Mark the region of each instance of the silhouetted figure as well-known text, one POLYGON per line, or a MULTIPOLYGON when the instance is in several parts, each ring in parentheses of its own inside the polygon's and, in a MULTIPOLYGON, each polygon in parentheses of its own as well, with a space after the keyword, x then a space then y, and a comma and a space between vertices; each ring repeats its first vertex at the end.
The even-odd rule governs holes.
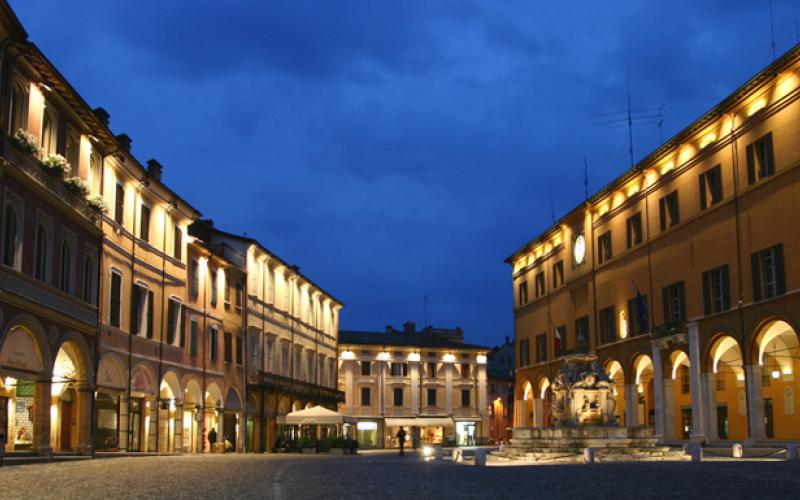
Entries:
POLYGON ((400 453, 399 451, 400 456, 404 456, 404 449, 406 434, 406 432, 402 427, 398 432, 396 436, 398 438, 400 447, 400 453))
POLYGON ((415 427, 415 428, 412 429, 412 436, 411 438, 412 442, 412 446, 415 453, 417 453, 418 448, 420 444, 420 434, 419 429, 415 427))
POLYGON ((214 452, 213 451, 213 447, 217 440, 217 435, 216 431, 213 427, 209 432, 208 434, 208 438, 210 451, 214 452))

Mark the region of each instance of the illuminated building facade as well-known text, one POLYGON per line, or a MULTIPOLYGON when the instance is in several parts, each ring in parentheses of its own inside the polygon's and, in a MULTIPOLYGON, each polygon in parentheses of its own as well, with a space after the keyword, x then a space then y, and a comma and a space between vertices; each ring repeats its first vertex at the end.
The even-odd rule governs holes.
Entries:
POLYGON ((493 442, 507 442, 511 436, 510 430, 513 425, 514 395, 514 371, 515 365, 514 344, 507 336, 503 344, 492 349, 488 354, 487 373, 488 387, 489 420, 488 439, 493 442))
POLYGON ((795 138, 800 120, 800 48, 793 48, 692 124, 506 260, 513 268, 515 339, 517 353, 515 427, 549 426, 550 384, 568 352, 593 350, 616 384, 616 413, 622 426, 646 428, 662 441, 796 440, 800 438, 798 335, 800 324, 800 238, 794 228, 800 213, 800 149, 795 138))
POLYGON ((316 405, 324 405, 334 409, 344 396, 337 388, 336 364, 339 316, 343 304, 301 273, 299 267, 288 264, 254 239, 217 230, 210 221, 199 221, 190 228, 193 235, 237 266, 247 278, 234 290, 236 308, 245 309, 246 343, 243 347, 246 364, 246 451, 272 452, 287 413, 316 405))
POLYGON ((340 412, 357 418, 357 437, 361 448, 384 448, 400 446, 396 434, 404 427, 409 447, 415 434, 419 437, 421 444, 439 444, 465 446, 485 443, 488 430, 487 381, 486 367, 488 348, 464 343, 461 329, 439 329, 427 327, 418 333, 414 323, 405 323, 402 331, 389 327, 383 332, 341 331, 339 342, 339 385, 345 394, 345 401, 339 408, 340 412))

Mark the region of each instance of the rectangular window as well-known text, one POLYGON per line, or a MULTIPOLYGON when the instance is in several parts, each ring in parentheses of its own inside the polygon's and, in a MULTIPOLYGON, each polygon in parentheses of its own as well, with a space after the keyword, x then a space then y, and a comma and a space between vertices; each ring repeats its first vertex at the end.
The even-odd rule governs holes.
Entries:
POLYGON ((362 387, 361 390, 361 406, 365 406, 367 407, 371 406, 371 389, 368 387, 362 387))
POLYGON ((218 331, 216 327, 211 327, 210 334, 210 358, 213 362, 217 359, 218 355, 218 331))
POLYGON ((461 406, 464 407, 469 407, 471 403, 471 390, 467 389, 463 389, 461 392, 461 406))
POLYGON ((181 304, 177 299, 170 298, 168 304, 167 335, 167 344, 174 345, 183 344, 181 337, 181 330, 180 326, 182 322, 181 317, 181 304))
POLYGON ((150 242, 150 228, 151 208, 144 204, 141 205, 140 214, 139 238, 146 242, 150 242))
POLYGON ((112 271, 111 277, 109 317, 109 322, 112 327, 119 328, 121 324, 121 307, 122 297, 121 295, 122 291, 121 287, 122 279, 121 275, 116 272, 112 271))
POLYGON ((243 340, 242 336, 236 336, 236 364, 240 366, 243 365, 243 340))
POLYGON ((627 249, 630 249, 641 244, 643 240, 642 219, 641 212, 638 212, 626 220, 627 249))
POLYGON ((190 285, 190 293, 193 298, 197 298, 199 295, 199 263, 197 259, 192 259, 190 263, 189 273, 190 285))
POLYGON ((547 348, 547 333, 543 333, 536 336, 536 358, 538 363, 542 362, 547 361, 548 357, 547 348))
POLYGON ((431 407, 435 407, 437 404, 437 390, 434 388, 428 388, 427 391, 427 405, 431 407))
POLYGON ((435 378, 436 376, 436 362, 428 362, 427 365, 428 373, 428 377, 431 378, 435 378))
POLYGON ((401 388, 394 388, 393 393, 393 402, 395 407, 402 407, 403 405, 403 389, 401 388))
POLYGON ((659 200, 660 220, 660 229, 663 231, 678 224, 680 220, 679 215, 678 194, 677 189, 669 194, 663 197, 659 200))
POLYGON ((563 260, 562 260, 555 263, 553 267, 553 288, 556 288, 564 284, 564 273, 563 260))
POLYGON ((224 274, 224 280, 225 280, 223 285, 224 293, 224 302, 226 306, 230 306, 230 278, 228 273, 227 270, 224 274))
POLYGON ((218 287, 217 278, 218 274, 217 270, 212 268, 209 272, 210 290, 210 303, 211 307, 216 307, 218 299, 218 287))
POLYGON ((174 225, 173 232, 173 257, 178 260, 182 260, 182 230, 178 225, 174 225))
POLYGON ((611 259, 612 257, 612 246, 611 233, 612 232, 608 231, 598 236, 598 262, 601 264, 611 259))
POLYGON ((470 364, 468 363, 461 363, 461 378, 465 379, 469 379, 470 377, 470 364))
POLYGON ((275 366, 274 360, 275 356, 275 340, 272 336, 268 336, 265 342, 265 365, 264 370, 268 372, 274 372, 275 366))
POLYGON ((640 294, 633 298, 628 300, 628 314, 627 318, 629 327, 629 332, 631 336, 643 335, 649 331, 648 312, 648 300, 646 294, 640 294))
POLYGON ((587 348, 589 345, 589 315, 578 318, 575 323, 576 348, 583 349, 587 348))
POLYGON ((364 376, 370 376, 371 374, 371 362, 369 361, 362 361, 360 362, 361 370, 361 375, 364 376))
POLYGON ((114 215, 114 219, 117 224, 123 225, 124 219, 125 190, 123 184, 119 183, 116 185, 115 196, 114 215))
POLYGON ((190 345, 189 354, 192 356, 196 356, 198 352, 198 324, 195 320, 190 323, 190 345))
POLYGON ((729 268, 727 264, 720 267, 706 271, 702 274, 703 282, 703 294, 704 314, 707 315, 724 311, 730 309, 730 291, 729 268))
POLYGON ((665 286, 663 290, 664 321, 666 325, 683 322, 686 318, 684 281, 665 286))
POLYGON ((784 255, 782 243, 758 252, 751 254, 751 264, 754 302, 782 295, 786 293, 786 285, 784 255))
POLYGON ((703 210, 721 201, 723 197, 721 169, 720 164, 699 175, 700 191, 700 205, 703 210))
POLYGON ((519 285, 518 292, 519 290, 518 301, 520 306, 526 304, 528 301, 528 286, 526 281, 522 281, 519 285))
POLYGON ((555 356, 558 357, 565 355, 567 352, 567 330, 566 325, 555 327, 554 332, 554 342, 555 356))
POLYGON ((237 282, 235 285, 235 305, 237 309, 241 309, 243 301, 243 286, 241 282, 237 282))
POLYGON ((529 339, 522 339, 519 344, 519 350, 520 366, 524 367, 530 365, 530 346, 529 339))
POLYGON ((541 272, 535 275, 535 286, 536 298, 540 297, 544 295, 546 291, 545 286, 545 279, 544 272, 541 272))
POLYGON ((751 185, 765 178, 773 175, 775 170, 772 135, 769 133, 746 146, 748 182, 751 185))
POLYGON ((231 363, 233 360, 232 334, 228 332, 224 332, 224 361, 227 363, 231 363))
POLYGON ((289 361, 290 363, 289 354, 289 347, 287 343, 283 342, 281 345, 281 375, 289 377, 289 361))
POLYGON ((610 306, 598 311, 598 323, 601 343, 606 344, 614 342, 617 340, 616 317, 615 306, 610 306))

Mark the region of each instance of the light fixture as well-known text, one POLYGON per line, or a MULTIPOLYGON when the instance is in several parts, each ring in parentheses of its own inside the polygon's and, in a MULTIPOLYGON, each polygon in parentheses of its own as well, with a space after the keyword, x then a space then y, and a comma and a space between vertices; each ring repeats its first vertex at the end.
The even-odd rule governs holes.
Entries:
POLYGON ((53 91, 52 87, 45 82, 40 82, 38 85, 41 89, 47 91, 47 92, 51 92, 53 91))
POLYGON ((427 445, 423 447, 422 452, 423 456, 426 457, 430 457, 432 456, 434 451, 432 447, 427 445))
POLYGON ((776 369, 771 372, 771 374, 773 379, 779 379, 780 377, 780 370, 776 369))

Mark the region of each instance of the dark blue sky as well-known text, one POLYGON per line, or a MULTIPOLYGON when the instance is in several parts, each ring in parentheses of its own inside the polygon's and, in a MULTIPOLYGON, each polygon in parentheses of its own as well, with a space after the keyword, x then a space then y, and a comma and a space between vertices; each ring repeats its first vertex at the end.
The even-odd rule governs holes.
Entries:
MULTIPOLYGON (((165 166, 164 180, 221 228, 255 237, 343 301, 342 328, 375 329, 409 320, 423 323, 423 296, 428 296, 429 322, 438 326, 462 326, 469 341, 493 344, 513 333, 510 269, 502 260, 551 224, 549 190, 558 217, 583 200, 583 157, 588 158, 592 192, 628 168, 627 130, 606 128, 595 115, 625 110, 627 65, 634 109, 665 107, 664 138, 673 135, 771 61, 769 1, 600 1, 572 3, 531 1, 321 1, 10 0, 34 40, 92 106, 104 106, 111 114, 111 129, 133 137, 133 153, 142 161, 156 156, 165 166)), ((792 0, 774 0, 775 40, 779 55, 795 43, 800 6, 792 0)), ((651 123, 634 128, 635 157, 641 158, 659 144, 658 129, 651 123)))

